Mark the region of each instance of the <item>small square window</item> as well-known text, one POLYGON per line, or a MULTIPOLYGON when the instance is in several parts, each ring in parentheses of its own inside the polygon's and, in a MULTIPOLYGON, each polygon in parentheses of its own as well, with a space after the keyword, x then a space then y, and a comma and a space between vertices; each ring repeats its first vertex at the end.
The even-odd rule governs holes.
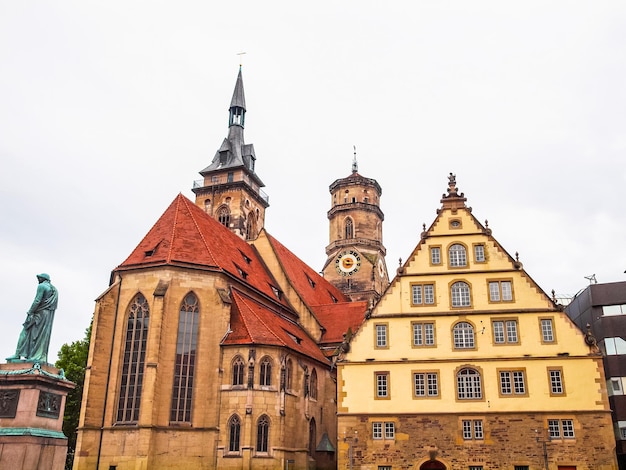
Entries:
POLYGON ((462 420, 462 434, 464 440, 484 440, 483 422, 482 420, 462 420))
POLYGON ((373 439, 377 440, 379 439, 383 439, 383 434, 382 427, 383 423, 381 422, 373 422, 372 425, 372 435, 373 439))
POLYGON ((621 440, 626 440, 626 428, 620 428, 620 436, 621 440))
POLYGON ((621 390, 621 386, 620 379, 611 379, 612 388, 614 392, 620 392, 621 390))

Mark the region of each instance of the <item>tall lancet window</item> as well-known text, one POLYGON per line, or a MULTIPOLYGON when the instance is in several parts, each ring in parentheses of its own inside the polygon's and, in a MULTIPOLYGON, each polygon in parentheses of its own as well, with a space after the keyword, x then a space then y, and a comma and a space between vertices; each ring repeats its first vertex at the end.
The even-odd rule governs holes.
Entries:
POLYGON ((354 227, 353 222, 351 218, 347 218, 345 222, 345 239, 350 239, 354 238, 354 227))
POLYGON ((139 292, 134 298, 129 307, 127 313, 128 317, 126 329, 124 352, 122 360, 122 370, 120 381, 117 415, 117 421, 129 423, 138 422, 139 414, 148 334, 149 318, 149 308, 147 299, 139 292))
POLYGON ((230 211, 227 206, 222 206, 218 211, 218 221, 223 225, 227 227, 231 226, 230 225, 230 211))
POLYGON ((170 421, 185 422, 191 422, 192 397, 195 367, 199 311, 198 298, 192 293, 188 293, 184 299, 180 309, 175 364, 170 421))

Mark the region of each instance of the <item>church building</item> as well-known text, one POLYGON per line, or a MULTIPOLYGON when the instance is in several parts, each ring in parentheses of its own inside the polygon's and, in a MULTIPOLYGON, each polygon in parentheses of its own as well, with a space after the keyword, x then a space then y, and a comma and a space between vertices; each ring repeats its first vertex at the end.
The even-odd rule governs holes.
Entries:
MULTIPOLYGON (((253 146, 244 142, 245 102, 242 76, 240 69, 229 111, 228 134, 210 164, 200 172, 204 179, 194 184, 195 203, 179 194, 124 262, 113 270, 110 287, 97 298, 74 469, 204 469, 225 468, 269 469, 336 468, 336 370, 333 360, 362 321, 368 305, 366 300, 351 302, 349 296, 304 263, 264 229, 264 217, 270 201, 255 170, 256 157, 253 146)), ((372 259, 376 264, 384 252, 372 259)))

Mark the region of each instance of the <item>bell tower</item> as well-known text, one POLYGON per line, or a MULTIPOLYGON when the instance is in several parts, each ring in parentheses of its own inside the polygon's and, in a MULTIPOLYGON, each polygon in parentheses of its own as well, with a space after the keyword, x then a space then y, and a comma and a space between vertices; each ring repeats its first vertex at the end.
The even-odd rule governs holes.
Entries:
POLYGON ((387 269, 385 259, 386 250, 382 243, 382 225, 384 215, 379 206, 382 189, 376 180, 361 176, 358 172, 358 165, 355 152, 351 174, 347 177, 334 181, 329 188, 331 196, 331 208, 327 214, 329 221, 329 244, 326 248, 327 259, 323 269, 323 276, 353 300, 372 300, 375 304, 389 284, 387 269))
POLYGON ((195 203, 214 218, 244 239, 255 239, 263 227, 265 210, 269 205, 269 198, 261 188, 265 186, 255 172, 256 157, 253 145, 244 143, 244 129, 246 109, 241 67, 240 66, 229 110, 228 133, 209 166, 199 172, 204 179, 194 182, 192 190, 196 196, 195 203))

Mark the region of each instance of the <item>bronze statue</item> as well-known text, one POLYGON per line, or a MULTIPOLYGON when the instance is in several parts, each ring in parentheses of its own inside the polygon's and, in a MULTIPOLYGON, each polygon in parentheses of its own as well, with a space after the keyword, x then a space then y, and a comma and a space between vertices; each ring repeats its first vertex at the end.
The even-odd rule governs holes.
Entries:
POLYGON ((50 276, 45 273, 36 275, 39 283, 34 301, 27 314, 27 318, 23 325, 23 329, 19 337, 15 355, 7 358, 7 362, 20 362, 23 357, 27 361, 47 363, 47 359, 51 333, 54 316, 58 301, 58 291, 50 282, 50 276))

